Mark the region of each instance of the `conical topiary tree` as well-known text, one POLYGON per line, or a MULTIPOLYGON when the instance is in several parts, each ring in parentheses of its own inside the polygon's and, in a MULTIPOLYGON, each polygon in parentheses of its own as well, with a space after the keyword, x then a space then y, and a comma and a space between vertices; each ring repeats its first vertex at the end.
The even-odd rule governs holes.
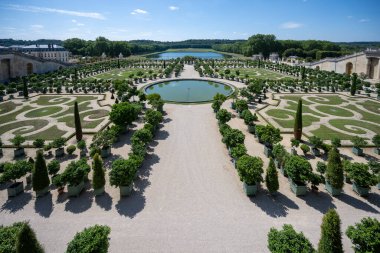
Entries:
POLYGON ((101 158, 98 153, 96 153, 93 158, 93 188, 96 189, 101 189, 104 187, 105 183, 105 174, 103 168, 103 163, 101 158))
POLYGON ((266 186, 269 192, 272 193, 276 192, 279 188, 278 175, 274 162, 272 158, 270 158, 269 166, 268 167, 266 172, 265 183, 266 181, 266 186))
POLYGON ((38 241, 34 232, 27 222, 21 228, 17 236, 16 243, 16 253, 42 253, 45 251, 44 250, 38 241))
POLYGON ((335 147, 334 147, 329 151, 328 156, 328 162, 326 172, 326 179, 329 183, 333 187, 337 189, 342 189, 342 188, 344 184, 344 176, 343 165, 341 161, 339 152, 337 148, 335 147))
POLYGON ((321 237, 318 246, 318 253, 343 253, 342 239, 341 228, 341 223, 340 218, 337 212, 333 209, 329 209, 329 211, 324 215, 321 226, 321 237))
POLYGON ((353 97, 356 93, 357 87, 357 77, 358 77, 356 73, 353 73, 352 76, 352 82, 350 92, 350 93, 353 97))
POLYGON ((46 163, 42 152, 37 152, 37 155, 33 170, 32 171, 32 182, 33 190, 37 192, 43 190, 50 185, 50 180, 48 174, 46 163))
POLYGON ((77 141, 78 141, 82 140, 82 136, 83 138, 81 123, 79 113, 78 105, 77 101, 75 101, 74 108, 74 117, 75 123, 76 137, 77 141))
POLYGON ((24 76, 23 81, 23 94, 24 98, 28 99, 29 98, 28 93, 27 80, 24 76))
POLYGON ((302 101, 301 98, 298 102, 297 112, 296 113, 294 127, 294 138, 297 140, 301 140, 302 132, 302 126, 303 128, 302 121, 302 101))

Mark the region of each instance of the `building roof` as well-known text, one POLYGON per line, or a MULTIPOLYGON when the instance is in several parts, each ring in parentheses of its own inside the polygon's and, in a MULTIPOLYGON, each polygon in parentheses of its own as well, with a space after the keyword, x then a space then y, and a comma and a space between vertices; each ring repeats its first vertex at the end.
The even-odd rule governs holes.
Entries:
MULTIPOLYGON (((40 45, 39 44, 35 45, 23 46, 23 49, 48 49, 50 48, 49 46, 51 45, 40 45)), ((58 45, 52 44, 53 47, 51 48, 57 48, 62 49, 63 47, 58 45)))

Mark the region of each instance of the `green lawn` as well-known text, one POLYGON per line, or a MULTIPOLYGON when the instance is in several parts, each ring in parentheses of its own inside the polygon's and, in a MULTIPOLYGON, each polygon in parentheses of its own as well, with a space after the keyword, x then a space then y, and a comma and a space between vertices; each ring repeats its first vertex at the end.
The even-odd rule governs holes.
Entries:
MULTIPOLYGON (((0 124, 5 123, 11 122, 16 120, 16 116, 20 114, 29 110, 33 109, 33 107, 29 106, 25 106, 20 109, 12 113, 6 115, 0 116, 0 124)), ((20 105, 19 107, 21 107, 20 105)))
POLYGON ((17 106, 16 104, 11 101, 5 101, 7 102, 0 103, 0 115, 11 111, 15 109, 17 106))
MULTIPOLYGON (((298 104, 299 99, 301 99, 305 96, 301 95, 283 95, 285 96, 280 96, 280 99, 283 100, 289 100, 294 102, 298 104)), ((313 103, 307 102, 309 101, 302 100, 303 105, 309 105, 313 103)))
POLYGON ((294 79, 294 77, 292 77, 280 74, 281 73, 273 72, 268 70, 255 68, 238 68, 234 69, 231 69, 231 74, 237 75, 236 74, 236 70, 239 70, 240 72, 240 77, 245 78, 245 75, 248 74, 249 78, 267 79, 271 80, 288 79, 294 79))
POLYGON ((367 121, 374 122, 372 123, 380 124, 380 117, 378 113, 377 115, 366 111, 364 111, 358 108, 357 106, 353 105, 349 104, 351 105, 346 106, 345 108, 358 112, 363 116, 362 119, 362 120, 367 121))
POLYGON ((38 138, 42 138, 45 140, 53 140, 59 137, 61 137, 68 132, 64 131, 63 131, 57 128, 55 125, 45 130, 38 133, 27 136, 24 137, 28 140, 34 140, 38 138))
MULTIPOLYGON (((309 113, 310 114, 315 116, 319 116, 323 117, 324 115, 313 110, 309 108, 309 104, 311 103, 303 103, 302 106, 302 110, 303 114, 309 113)), ((286 109, 293 110, 291 111, 295 111, 297 110, 298 102, 288 101, 288 106, 284 107, 286 109)))
MULTIPOLYGON (((81 122, 82 128, 87 129, 95 128, 97 126, 104 120, 103 118, 107 116, 110 113, 106 110, 101 109, 97 110, 94 110, 83 113, 80 113, 81 122), (84 118, 88 116, 90 116, 90 119, 98 119, 100 120, 90 121, 85 121, 84 118)), ((59 122, 63 122, 69 127, 74 128, 75 126, 74 120, 74 116, 72 115, 73 116, 68 116, 58 119, 59 122)))
POLYGON ((155 74, 159 75, 159 73, 158 69, 151 69, 136 68, 132 68, 130 69, 122 70, 116 69, 118 70, 112 70, 108 72, 97 75, 91 78, 104 79, 120 80, 129 79, 131 74, 134 74, 133 78, 138 77, 137 74, 140 71, 144 73, 144 75, 148 75, 147 76, 155 74), (152 74, 149 74, 149 71, 151 70, 153 71, 152 74))
MULTIPOLYGON (((86 111, 84 110, 94 109, 90 106, 91 102, 89 101, 87 101, 80 104, 78 104, 78 108, 79 112, 86 111)), ((74 111, 74 107, 75 106, 71 105, 68 110, 67 110, 52 117, 57 118, 68 115, 73 115, 74 111)))
POLYGON ((316 109, 321 112, 331 115, 341 117, 353 117, 354 115, 351 111, 337 107, 324 105, 318 105, 320 106, 316 106, 316 109))
POLYGON ((62 110, 62 107, 58 106, 48 106, 46 107, 40 108, 30 111, 24 115, 26 116, 24 117, 33 118, 47 116, 58 112, 62 110))
POLYGON ((39 96, 39 97, 36 101, 32 102, 42 106, 46 106, 53 105, 63 104, 71 99, 69 98, 71 97, 65 97, 57 95, 58 96, 50 95, 41 95, 43 96, 39 96), (56 101, 52 102, 49 100, 53 100, 51 99, 56 99, 56 101))
POLYGON ((350 129, 345 126, 350 125, 368 129, 378 134, 380 134, 380 127, 377 125, 373 124, 363 121, 344 119, 334 119, 329 121, 330 124, 335 127, 342 130, 349 132, 353 134, 364 134, 367 132, 359 128, 350 129))
MULTIPOLYGON (((294 126, 294 122, 295 112, 292 112, 280 109, 271 109, 266 112, 267 115, 274 117, 273 120, 277 122, 282 128, 293 128, 294 126), (287 120, 288 116, 291 116, 291 119, 287 120)), ((303 125, 304 127, 311 126, 314 122, 318 122, 319 120, 318 118, 310 115, 303 115, 303 125)))
POLYGON ((14 134, 18 134, 22 135, 23 134, 32 132, 45 126, 49 123, 47 120, 35 119, 33 120, 29 120, 12 122, 12 123, 4 125, 0 127, 0 135, 17 128, 23 127, 27 127, 31 126, 33 128, 26 130, 18 130, 13 132, 14 134))
POLYGON ((357 104, 361 105, 367 110, 373 113, 375 113, 379 115, 380 113, 380 103, 375 101, 367 100, 365 102, 359 103, 357 104))
POLYGON ((338 138, 342 140, 353 140, 351 139, 355 136, 353 135, 349 135, 339 132, 336 131, 330 128, 325 126, 326 125, 321 125, 318 129, 311 131, 312 134, 319 137, 324 140, 330 140, 334 138, 338 138))
POLYGON ((309 100, 315 103, 330 105, 339 105, 347 101, 343 99, 340 96, 336 95, 318 95, 318 97, 308 97, 308 101, 309 100))

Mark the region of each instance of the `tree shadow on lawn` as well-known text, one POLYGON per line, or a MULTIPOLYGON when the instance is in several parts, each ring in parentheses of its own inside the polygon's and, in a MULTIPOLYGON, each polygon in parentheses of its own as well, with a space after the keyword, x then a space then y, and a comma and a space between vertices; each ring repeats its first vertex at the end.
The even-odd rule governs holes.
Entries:
POLYGON ((9 198, 8 199, 2 206, 0 211, 7 210, 11 213, 14 213, 22 209, 29 203, 32 198, 32 194, 28 192, 24 192, 17 196, 9 198))
POLYGON ((266 190, 261 192, 254 197, 250 197, 251 202, 255 203, 258 207, 262 209, 266 214, 272 217, 286 217, 289 209, 299 209, 299 207, 294 201, 290 199, 282 193, 278 192, 274 195, 269 194, 266 190))
POLYGON ((151 171, 153 165, 158 163, 160 159, 156 154, 147 154, 145 158, 144 162, 138 173, 138 179, 134 183, 134 189, 130 196, 125 197, 121 197, 117 204, 115 205, 116 209, 120 215, 129 217, 134 218, 136 214, 140 212, 144 209, 146 201, 145 199, 144 192, 145 190, 150 184, 149 178, 151 171))
POLYGON ((95 200, 96 204, 106 211, 107 211, 111 210, 112 206, 112 199, 110 195, 106 192, 103 193, 103 194, 99 196, 95 196, 95 200))
POLYGON ((373 207, 361 200, 353 197, 347 194, 344 194, 344 193, 340 195, 336 197, 336 198, 349 205, 357 209, 360 209, 367 212, 378 213, 379 213, 379 211, 373 208, 373 207))
POLYGON ((80 195, 77 197, 71 197, 67 203, 66 201, 65 210, 74 213, 81 213, 91 208, 94 196, 92 191, 88 191, 89 185, 87 185, 80 195))
POLYGON ((34 207, 36 212, 37 213, 41 216, 46 218, 50 217, 51 214, 53 210, 52 194, 50 192, 46 195, 41 197, 36 198, 34 207))
POLYGON ((304 196, 300 196, 300 198, 304 200, 306 204, 321 212, 322 214, 326 213, 329 209, 334 208, 335 210, 336 206, 333 203, 333 198, 328 193, 321 191, 316 192, 318 193, 313 192, 309 192, 304 196))

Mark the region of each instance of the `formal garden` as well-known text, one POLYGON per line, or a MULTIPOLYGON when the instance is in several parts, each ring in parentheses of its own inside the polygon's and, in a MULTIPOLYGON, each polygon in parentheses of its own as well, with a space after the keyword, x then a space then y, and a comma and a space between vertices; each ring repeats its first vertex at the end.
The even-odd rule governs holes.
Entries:
MULTIPOLYGON (((245 220, 253 228, 258 221, 263 228, 260 238, 265 246, 258 251, 285 252, 338 252, 352 248, 357 252, 378 252, 380 245, 379 221, 380 157, 380 119, 379 86, 368 83, 354 75, 350 76, 268 62, 240 59, 204 60, 189 58, 156 61, 148 59, 117 60, 95 63, 15 80, 1 88, 0 119, 1 151, 0 176, 2 217, 11 217, 0 229, 0 252, 26 252, 29 248, 36 252, 43 252, 43 245, 38 242, 41 234, 50 248, 55 248, 54 239, 69 252, 106 252, 112 246, 113 232, 120 239, 119 225, 154 230, 146 220, 153 219, 152 214, 156 214, 171 225, 181 223, 188 234, 193 229, 186 219, 208 222, 200 217, 197 208, 210 219, 219 215, 240 230, 246 227, 237 220, 245 220), (158 93, 146 94, 143 87, 167 79, 181 79, 183 73, 190 73, 200 79, 224 82, 235 90, 227 95, 215 94, 211 104, 189 105, 167 104, 158 93), (76 217, 82 228, 63 236, 64 244, 51 235, 52 228, 41 228, 42 221, 51 221, 57 226, 61 216, 75 223, 76 217), (95 226, 88 226, 88 216, 98 217, 95 226), (30 222, 9 222, 24 216, 29 218, 30 222), (209 210, 224 210, 231 211, 227 216, 223 211, 207 214, 209 210), (375 240, 369 240, 367 234, 372 234, 375 240)), ((142 239, 145 233, 140 230, 130 240, 142 239)), ((213 220, 215 226, 223 221, 213 220)))

